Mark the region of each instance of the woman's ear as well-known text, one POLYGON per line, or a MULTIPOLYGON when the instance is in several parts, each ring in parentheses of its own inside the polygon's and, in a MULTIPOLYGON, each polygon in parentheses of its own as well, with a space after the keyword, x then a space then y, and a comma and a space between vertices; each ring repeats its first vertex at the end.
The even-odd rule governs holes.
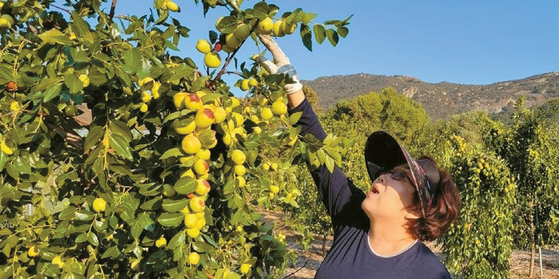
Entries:
POLYGON ((420 216, 410 211, 407 211, 407 213, 405 217, 406 219, 410 219, 415 220, 420 218, 420 216))

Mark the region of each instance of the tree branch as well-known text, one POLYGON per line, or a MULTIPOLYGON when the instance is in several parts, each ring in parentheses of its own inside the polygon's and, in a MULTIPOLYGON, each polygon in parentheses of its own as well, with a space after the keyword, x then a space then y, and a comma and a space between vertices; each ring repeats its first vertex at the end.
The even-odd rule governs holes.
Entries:
POLYGON ((110 12, 109 17, 109 25, 112 24, 112 20, 114 16, 115 12, 116 4, 117 4, 117 0, 113 0, 112 3, 110 12))

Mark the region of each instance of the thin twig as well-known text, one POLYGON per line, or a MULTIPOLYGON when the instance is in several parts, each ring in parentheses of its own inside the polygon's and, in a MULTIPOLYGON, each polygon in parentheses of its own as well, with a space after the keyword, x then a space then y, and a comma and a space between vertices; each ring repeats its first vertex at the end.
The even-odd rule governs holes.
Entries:
MULTIPOLYGON (((226 69, 230 62, 238 51, 244 44, 247 40, 248 42, 248 38, 243 41, 242 41, 240 46, 232 52, 229 58, 227 59, 222 68, 214 79, 214 81, 216 81, 220 80, 221 76, 226 73, 226 69)), ((258 19, 257 21, 250 31, 249 34, 251 34, 256 28, 257 27, 260 20, 258 19)))
POLYGON ((300 267, 300 268, 289 274, 282 278, 284 279, 294 275, 295 274, 304 268, 305 268, 309 260, 308 259, 307 257, 306 261, 303 266, 300 267))
POLYGON ((114 16, 115 12, 116 4, 117 4, 117 0, 113 0, 112 3, 110 12, 109 17, 109 25, 112 24, 112 20, 114 16))
POLYGON ((54 7, 60 10, 67 12, 68 14, 72 14, 71 13, 69 9, 65 9, 56 5, 55 5, 51 3, 49 5, 54 7))

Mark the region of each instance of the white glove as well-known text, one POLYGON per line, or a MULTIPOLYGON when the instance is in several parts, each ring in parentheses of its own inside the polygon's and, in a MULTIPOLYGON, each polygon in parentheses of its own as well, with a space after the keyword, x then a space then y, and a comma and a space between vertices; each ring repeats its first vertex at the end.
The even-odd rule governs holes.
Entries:
POLYGON ((275 41, 273 40, 271 36, 267 35, 258 34, 258 36, 267 49, 271 52, 274 59, 274 63, 262 56, 259 56, 254 59, 261 64, 263 68, 271 74, 285 74, 291 78, 293 82, 284 85, 284 89, 287 94, 292 94, 302 89, 302 85, 299 81, 297 74, 294 68, 290 63, 289 59, 279 47, 275 41))

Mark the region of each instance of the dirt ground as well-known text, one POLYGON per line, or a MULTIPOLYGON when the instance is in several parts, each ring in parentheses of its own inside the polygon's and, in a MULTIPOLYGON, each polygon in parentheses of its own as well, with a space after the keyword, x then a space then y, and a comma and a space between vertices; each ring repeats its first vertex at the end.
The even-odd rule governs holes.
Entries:
MULTIPOLYGON (((316 237, 309 250, 305 251, 300 248, 297 244, 298 234, 290 229, 289 227, 284 225, 282 218, 281 213, 267 214, 266 219, 277 224, 288 241, 289 248, 293 249, 298 253, 299 257, 295 265, 287 269, 284 278, 288 279, 303 278, 313 278, 323 259, 322 252, 322 237, 316 237)), ((538 253, 536 253, 534 273, 534 278, 541 279, 559 279, 559 246, 555 249, 542 249, 542 268, 543 276, 540 276, 539 261, 538 253)), ((529 278, 530 251, 522 251, 514 250, 512 253, 510 266, 511 266, 510 279, 520 279, 529 278)), ((436 254, 441 256, 441 250, 432 243, 427 244, 436 254)), ((326 248, 328 250, 332 243, 332 237, 327 237, 326 248)))

